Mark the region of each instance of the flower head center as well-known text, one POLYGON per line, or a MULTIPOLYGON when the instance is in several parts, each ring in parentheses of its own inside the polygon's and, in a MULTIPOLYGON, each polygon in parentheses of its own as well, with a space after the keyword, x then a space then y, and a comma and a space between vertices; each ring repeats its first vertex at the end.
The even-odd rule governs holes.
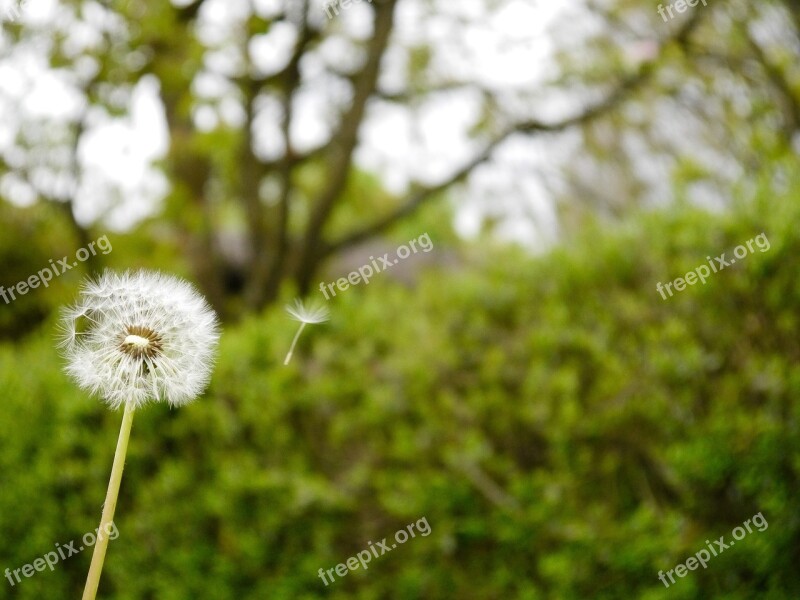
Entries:
POLYGON ((146 338, 136 335, 128 335, 124 340, 123 344, 128 345, 133 345, 138 348, 143 349, 150 345, 150 340, 146 338))
POLYGON ((162 340, 161 336, 152 330, 146 327, 134 326, 127 326, 121 337, 119 347, 121 351, 135 358, 153 358, 160 354, 162 350, 162 340))

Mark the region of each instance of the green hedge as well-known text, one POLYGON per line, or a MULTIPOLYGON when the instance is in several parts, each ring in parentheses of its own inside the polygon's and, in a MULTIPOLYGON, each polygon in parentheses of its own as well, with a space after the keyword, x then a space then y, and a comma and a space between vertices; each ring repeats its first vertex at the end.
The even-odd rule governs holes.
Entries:
MULTIPOLYGON (((535 260, 515 251, 471 251, 478 268, 430 275, 414 290, 380 279, 336 296, 331 323, 306 330, 290 367, 280 365, 295 328, 278 308, 226 330, 212 387, 204 398, 180 410, 154 405, 136 414, 116 522, 121 535, 110 544, 100 597, 125 599, 321 598, 576 598, 800 598, 800 523, 798 476, 800 469, 800 344, 798 334, 800 247, 797 203, 776 204, 726 217, 688 210, 644 216, 610 234, 588 229, 581 239, 535 260), (764 231, 772 249, 754 255, 665 301, 655 288, 764 231), (673 567, 761 510, 769 524, 665 590, 656 573, 673 567), (316 575, 424 516, 433 533, 418 537, 326 587, 316 575)), ((0 474, 0 569, 14 569, 97 527, 121 413, 112 413, 61 376, 50 324, 22 346, 0 347, 0 474)), ((5 582, 0 598, 78 598, 90 558, 89 549, 11 589, 5 582)))

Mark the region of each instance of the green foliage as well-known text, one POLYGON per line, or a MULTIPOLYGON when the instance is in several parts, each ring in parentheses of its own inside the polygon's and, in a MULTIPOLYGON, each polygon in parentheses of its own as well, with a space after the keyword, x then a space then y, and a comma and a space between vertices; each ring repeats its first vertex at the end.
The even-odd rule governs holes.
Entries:
MULTIPOLYGON (((307 329, 289 368, 280 365, 296 326, 276 309, 226 331, 212 387, 204 398, 178 411, 154 405, 136 415, 116 521, 121 535, 111 543, 100 594, 107 598, 527 598, 668 598, 701 599, 797 598, 800 593, 798 490, 800 467, 800 348, 797 341, 800 252, 797 202, 773 201, 735 216, 718 216, 695 210, 645 216, 611 235, 590 229, 575 244, 534 261, 517 251, 492 250, 479 270, 429 277, 413 292, 380 278, 336 296, 331 323, 307 329), (764 231, 772 246, 664 301, 655 284, 671 280, 764 231), (658 570, 669 570, 761 510, 769 524, 667 589, 657 580, 658 570), (432 529, 325 588, 317 574, 424 516, 432 529)), ((0 450, 3 492, 0 496, 0 567, 16 568, 97 526, 120 416, 81 394, 60 373, 49 327, 22 347, 0 347, 0 450)), ((76 597, 91 559, 87 551, 18 585, 14 598, 76 597)))
MULTIPOLYGON (((28 282, 30 277, 51 266, 51 260, 55 263, 64 256, 70 256, 70 263, 74 262, 75 248, 81 246, 72 235, 64 213, 57 211, 52 204, 21 209, 0 200, 0 262, 3 266, 1 285, 7 290, 22 282, 28 282)), ((6 293, 7 301, 0 297, 0 338, 17 338, 30 331, 40 324, 54 308, 68 299, 77 282, 86 274, 86 263, 79 263, 77 267, 67 272, 61 277, 53 277, 46 290, 41 284, 34 282, 37 288, 28 290, 24 295, 6 293)))

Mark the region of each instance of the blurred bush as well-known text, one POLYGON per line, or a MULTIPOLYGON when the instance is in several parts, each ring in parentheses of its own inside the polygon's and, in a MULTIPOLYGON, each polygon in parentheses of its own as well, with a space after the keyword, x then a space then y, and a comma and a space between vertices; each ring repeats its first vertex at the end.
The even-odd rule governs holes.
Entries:
POLYGON ((22 208, 0 201, 0 263, 3 267, 1 284, 6 291, 6 299, 0 298, 0 339, 5 338, 17 339, 34 329, 58 306, 70 298, 77 282, 85 272, 82 264, 66 272, 63 277, 54 277, 48 284, 48 293, 41 293, 45 288, 41 285, 21 296, 15 290, 12 295, 7 291, 21 282, 27 282, 30 277, 51 266, 51 261, 56 264, 63 256, 68 256, 70 265, 74 261, 75 249, 79 247, 65 214, 53 205, 43 204, 22 208))
MULTIPOLYGON (((119 599, 336 598, 693 598, 799 598, 800 522, 797 491, 800 468, 800 346, 798 338, 800 243, 797 202, 772 202, 724 216, 689 209, 645 216, 611 234, 587 229, 580 241, 535 260, 513 250, 473 250, 478 270, 428 276, 415 291, 375 278, 370 286, 348 290, 331 302, 333 321, 307 330, 288 369, 280 364, 296 327, 277 308, 226 331, 213 384, 207 396, 180 411, 154 405, 136 415, 116 521, 121 536, 110 544, 100 596, 119 599), (665 301, 656 291, 656 283, 670 281, 764 231, 772 245, 665 301), (761 511, 769 524, 666 590, 656 577, 761 511), (433 529, 326 587, 317 575, 424 515, 433 529)), ((4 492, 0 496, 0 568, 16 568, 97 527, 120 417, 82 394, 63 377, 48 326, 25 345, 0 347, 0 470, 4 492)), ((0 596, 19 598, 77 597, 91 558, 88 550, 12 588, 5 583, 0 596)))

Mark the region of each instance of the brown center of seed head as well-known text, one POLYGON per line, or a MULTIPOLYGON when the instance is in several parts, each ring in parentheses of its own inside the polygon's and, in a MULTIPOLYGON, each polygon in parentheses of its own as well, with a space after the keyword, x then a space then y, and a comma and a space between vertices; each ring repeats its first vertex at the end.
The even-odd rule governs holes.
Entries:
POLYGON ((138 326, 128 326, 120 337, 119 349, 124 352, 135 358, 153 358, 160 354, 163 348, 161 336, 149 328, 138 326))

